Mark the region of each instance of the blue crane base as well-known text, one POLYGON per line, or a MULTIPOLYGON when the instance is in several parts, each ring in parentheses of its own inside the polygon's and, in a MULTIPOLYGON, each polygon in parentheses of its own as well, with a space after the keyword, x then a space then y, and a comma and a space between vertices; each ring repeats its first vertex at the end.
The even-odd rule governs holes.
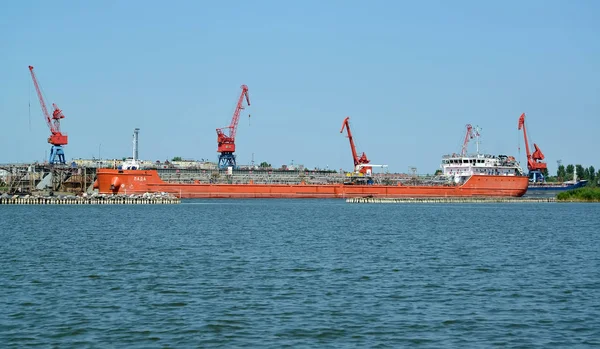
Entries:
POLYGON ((529 181, 535 183, 541 182, 545 182, 545 179, 543 174, 539 170, 529 171, 529 181))
POLYGON ((225 169, 230 166, 234 169, 238 168, 237 167, 235 157, 236 156, 232 153, 222 153, 219 155, 219 159, 218 163, 219 169, 225 169))
POLYGON ((51 151, 49 159, 49 163, 52 164, 58 163, 62 164, 66 164, 65 159, 64 152, 62 146, 54 145, 53 145, 51 149, 51 151))

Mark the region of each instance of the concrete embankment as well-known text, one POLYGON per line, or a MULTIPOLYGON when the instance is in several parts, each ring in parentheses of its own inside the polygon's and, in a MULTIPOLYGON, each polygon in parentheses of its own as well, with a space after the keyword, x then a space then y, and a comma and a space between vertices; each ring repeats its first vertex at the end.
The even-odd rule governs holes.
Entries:
POLYGON ((552 197, 538 198, 529 198, 503 197, 499 198, 487 197, 467 197, 455 198, 445 197, 443 198, 349 198, 345 201, 348 203, 544 203, 557 202, 556 198, 552 197))
POLYGON ((132 204, 143 204, 147 205, 162 204, 179 204, 181 199, 173 197, 146 197, 142 196, 138 197, 118 196, 79 197, 55 197, 19 196, 13 196, 11 197, 0 197, 0 204, 7 205, 109 205, 132 204))

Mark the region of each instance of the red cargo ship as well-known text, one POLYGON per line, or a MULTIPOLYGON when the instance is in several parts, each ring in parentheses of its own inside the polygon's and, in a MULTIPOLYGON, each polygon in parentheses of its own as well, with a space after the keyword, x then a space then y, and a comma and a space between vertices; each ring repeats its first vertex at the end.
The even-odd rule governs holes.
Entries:
POLYGON ((295 176, 293 181, 288 178, 286 183, 275 183, 260 176, 257 171, 246 171, 243 176, 236 170, 238 178, 232 181, 233 173, 223 176, 233 183, 210 183, 203 179, 193 179, 194 175, 172 177, 165 180, 160 176, 166 177, 165 171, 137 169, 98 169, 94 187, 102 194, 139 194, 149 192, 161 192, 170 193, 182 198, 332 198, 377 197, 397 198, 404 197, 520 197, 527 191, 528 180, 513 157, 482 155, 471 156, 445 156, 442 161, 443 175, 427 178, 405 177, 401 179, 392 180, 381 177, 341 176, 317 183, 309 176, 295 176))

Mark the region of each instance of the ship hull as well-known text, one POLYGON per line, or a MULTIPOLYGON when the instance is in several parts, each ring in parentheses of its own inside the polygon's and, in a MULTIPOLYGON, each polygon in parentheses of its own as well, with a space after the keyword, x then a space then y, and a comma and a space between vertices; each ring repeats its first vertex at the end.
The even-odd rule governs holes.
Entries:
POLYGON ((582 187, 586 185, 587 181, 580 181, 576 183, 567 184, 563 183, 557 184, 529 184, 527 191, 528 194, 542 192, 557 192, 570 190, 575 189, 582 187))
POLYGON ((398 185, 378 185, 306 184, 221 184, 185 183, 167 183, 163 181, 155 170, 127 170, 99 169, 94 187, 102 194, 139 194, 149 192, 161 192, 170 193, 181 198, 332 198, 377 197, 395 198, 408 197, 519 197, 525 194, 528 184, 528 178, 524 176, 510 176, 476 175, 472 176, 463 184, 459 186, 449 185, 424 185, 420 186, 398 185))

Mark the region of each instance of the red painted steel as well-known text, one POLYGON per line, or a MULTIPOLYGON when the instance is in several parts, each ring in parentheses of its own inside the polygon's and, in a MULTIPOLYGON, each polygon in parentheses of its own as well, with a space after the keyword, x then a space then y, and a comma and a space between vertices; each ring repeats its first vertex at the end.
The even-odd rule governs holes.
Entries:
POLYGON ((241 110, 244 110, 243 102, 245 98, 248 106, 251 104, 250 103, 248 92, 248 88, 245 84, 241 86, 242 91, 238 100, 237 105, 235 110, 230 124, 228 127, 220 128, 216 129, 217 134, 218 148, 217 152, 235 152, 235 138, 241 110), (224 130, 228 130, 228 134, 225 133, 224 130))
POLYGON ((40 103, 47 124, 51 132, 51 134, 48 139, 48 143, 58 146, 67 145, 68 143, 68 136, 64 134, 60 131, 60 119, 63 119, 65 117, 61 109, 58 108, 56 104, 52 104, 53 110, 52 116, 49 114, 36 77, 34 71, 34 67, 29 65, 29 68, 32 78, 40 103))
POLYGON ((523 176, 472 175, 463 185, 422 185, 418 186, 398 185, 354 185, 334 184, 316 185, 299 183, 294 185, 278 184, 212 184, 190 183, 167 183, 161 180, 156 170, 133 170, 97 169, 97 179, 94 186, 102 194, 139 194, 149 192, 163 192, 170 193, 182 198, 340 198, 363 197, 387 197, 391 198, 404 197, 520 197, 526 192, 528 184, 528 178, 523 176))
POLYGON ((518 125, 518 129, 523 131, 525 142, 527 161, 527 166, 529 171, 539 170, 539 171, 547 169, 547 164, 541 161, 546 157, 539 148, 537 144, 533 143, 534 151, 533 153, 530 152, 527 134, 525 123, 525 113, 522 113, 519 119, 518 125))
MULTIPOLYGON (((346 117, 343 122, 340 132, 342 134, 345 128, 347 132, 347 137, 349 140, 350 145, 354 163, 355 170, 358 165, 362 165, 369 164, 371 160, 369 160, 364 152, 359 156, 356 150, 349 122, 350 117, 346 117)), ((359 172, 365 174, 371 171, 371 166, 366 166, 361 168, 360 168, 359 172)))

